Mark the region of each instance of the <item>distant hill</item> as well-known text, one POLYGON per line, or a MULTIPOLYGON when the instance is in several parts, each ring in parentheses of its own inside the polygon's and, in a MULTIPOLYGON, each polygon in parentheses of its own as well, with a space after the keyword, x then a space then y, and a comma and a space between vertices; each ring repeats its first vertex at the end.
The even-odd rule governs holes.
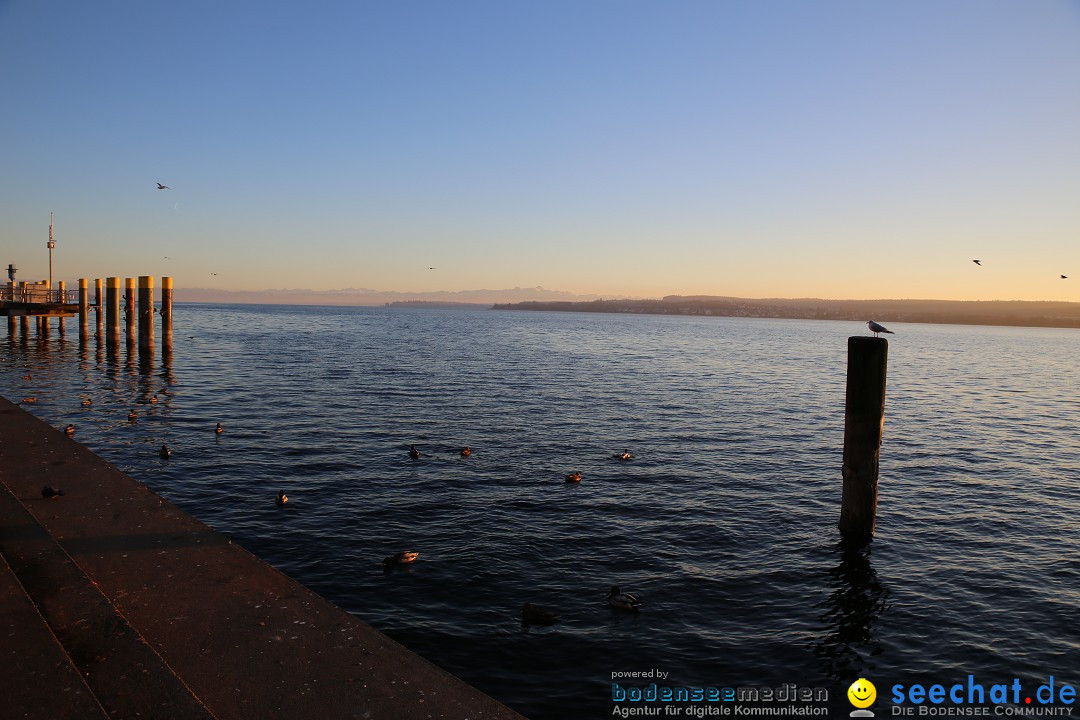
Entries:
POLYGON ((548 290, 541 287, 525 288, 516 287, 511 289, 488 290, 408 292, 383 291, 361 288, 350 288, 334 290, 276 289, 253 291, 212 289, 208 288, 176 288, 175 293, 176 302, 348 306, 376 306, 401 303, 478 304, 489 306, 494 303, 510 303, 526 301, 549 301, 553 300, 586 301, 594 299, 596 295, 578 295, 571 292, 548 290))
POLYGON ((409 300, 407 301, 398 301, 385 303, 389 307, 414 308, 435 308, 468 309, 480 309, 487 310, 491 308, 491 303, 477 303, 419 300, 409 300))
POLYGON ((1080 303, 1039 301, 972 301, 904 300, 751 299, 715 296, 668 296, 658 300, 597 300, 586 302, 535 301, 495 305, 495 309, 514 310, 695 315, 835 320, 875 320, 883 323, 896 322, 1080 328, 1080 303))

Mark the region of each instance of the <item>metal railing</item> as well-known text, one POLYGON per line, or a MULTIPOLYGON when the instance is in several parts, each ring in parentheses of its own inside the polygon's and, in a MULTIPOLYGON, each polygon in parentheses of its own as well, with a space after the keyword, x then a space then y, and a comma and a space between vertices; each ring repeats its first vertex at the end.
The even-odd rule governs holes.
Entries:
POLYGON ((44 304, 77 304, 79 300, 79 289, 61 291, 55 288, 51 289, 41 285, 13 286, 9 284, 0 285, 0 301, 5 301, 21 303, 44 304))

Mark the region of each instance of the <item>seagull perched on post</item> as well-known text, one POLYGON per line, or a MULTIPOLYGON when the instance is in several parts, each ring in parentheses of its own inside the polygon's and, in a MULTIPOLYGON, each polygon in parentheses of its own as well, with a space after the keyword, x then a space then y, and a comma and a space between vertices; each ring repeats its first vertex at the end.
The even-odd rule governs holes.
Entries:
POLYGON ((164 185, 159 182, 158 184, 157 182, 157 189, 159 190, 168 189, 172 189, 169 187, 164 185))
POLYGON ((973 262, 977 265, 981 266, 981 261, 977 259, 973 260, 973 262))
POLYGON ((867 322, 868 327, 874 334, 876 338, 879 333, 895 334, 888 329, 872 320, 867 322))

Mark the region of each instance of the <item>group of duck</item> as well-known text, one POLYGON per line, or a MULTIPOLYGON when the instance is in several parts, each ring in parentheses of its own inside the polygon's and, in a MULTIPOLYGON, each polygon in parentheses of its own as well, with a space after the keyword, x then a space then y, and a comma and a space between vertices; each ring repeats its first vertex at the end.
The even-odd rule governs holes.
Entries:
MULTIPOLYGON (((566 483, 580 483, 582 479, 582 473, 579 471, 575 471, 563 476, 566 483)), ((612 456, 615 459, 623 461, 632 459, 632 455, 629 451, 625 451, 622 453, 617 453, 612 456)))
MULTIPOLYGON (((553 625, 559 620, 559 614, 553 609, 525 603, 520 612, 522 623, 526 625, 553 625)), ((621 591, 620 586, 612 586, 607 597, 608 605, 616 610, 636 613, 645 604, 634 594, 621 591)), ((390 572, 396 567, 415 563, 421 553, 414 551, 402 551, 383 558, 383 567, 385 572, 390 572)), ((42 490, 42 496, 49 499, 55 499, 65 495, 64 491, 50 486, 45 486, 42 490)), ((581 471, 573 471, 564 477, 567 483, 581 483, 582 476, 581 471)), ((288 503, 289 499, 284 490, 280 490, 274 501, 280 508, 288 503)), ((163 459, 168 459, 173 452, 166 444, 162 444, 158 455, 163 459)), ((407 454, 412 459, 419 459, 423 454, 412 444, 407 454)), ((633 458, 629 451, 613 454, 614 459, 625 461, 633 458)), ((473 453, 469 445, 459 449, 460 457, 469 457, 473 453)), ((69 437, 75 437, 75 426, 69 423, 63 432, 69 437)), ((138 418, 138 412, 133 408, 128 415, 128 421, 135 422, 138 418)), ((221 423, 216 423, 215 433, 219 435, 225 432, 221 423)), ((157 404, 158 398, 156 394, 147 401, 151 404, 157 404)), ((92 405, 91 399, 84 399, 81 404, 85 407, 92 405)), ((32 402, 37 399, 28 399, 23 402, 32 402)))
MULTIPOLYGON (((564 480, 568 483, 580 483, 582 479, 582 473, 576 470, 565 475, 564 480)), ((617 453, 612 456, 615 459, 624 461, 632 459, 633 455, 627 450, 621 453, 617 453)), ((420 458, 423 454, 412 444, 408 452, 410 458, 415 460, 420 458)), ((461 448, 459 452, 462 457, 470 457, 472 453, 470 446, 466 446, 461 448)))
MULTIPOLYGON (((42 490, 42 496, 48 498, 55 498, 65 495, 63 491, 47 486, 42 490)), ((163 459, 169 459, 173 452, 164 442, 160 447, 158 454, 163 459)), ((77 430, 74 424, 68 424, 64 429, 65 436, 73 439, 77 430)), ((128 414, 127 418, 129 422, 135 423, 139 418, 137 410, 133 408, 128 414)), ((225 430, 219 421, 215 428, 215 433, 220 436, 225 430)), ((92 399, 84 398, 81 402, 81 406, 86 407, 92 406, 92 399)), ((160 400, 155 393, 147 402, 151 404, 157 404, 160 400)), ((283 504, 288 501, 283 491, 278 498, 278 503, 283 504)), ((36 402, 36 398, 23 398, 23 402, 36 402)), ((28 375, 23 378, 28 380, 32 377, 28 375)))
MULTIPOLYGON (((559 619, 559 613, 552 609, 525 603, 520 610, 521 622, 526 625, 554 625, 559 619)), ((607 597, 608 606, 616 610, 636 613, 645 604, 633 593, 623 592, 619 586, 612 586, 607 597)), ((387 557, 383 561, 384 571, 388 572, 396 566, 410 564, 416 561, 419 556, 418 552, 404 551, 387 557)), ((581 483, 582 475, 581 471, 574 471, 564 476, 566 483, 581 483)), ((623 461, 630 460, 634 456, 627 450, 611 457, 623 461)), ((408 454, 411 459, 419 459, 422 455, 415 445, 411 445, 408 454)), ((459 455, 468 458, 472 453, 470 446, 460 448, 459 455)), ((278 505, 284 504, 281 498, 285 493, 279 493, 278 505)))
MULTIPOLYGON (((159 451, 159 456, 163 459, 169 459, 172 453, 172 451, 167 445, 163 443, 159 451)), ((215 433, 219 435, 224 433, 224 429, 220 422, 216 424, 215 433)))
MULTIPOLYGON (((554 625, 559 619, 559 613, 549 608, 535 606, 530 603, 525 603, 522 607, 520 613, 523 624, 530 625, 554 625)), ((633 594, 621 591, 620 586, 612 586, 607 597, 608 605, 615 610, 637 613, 644 604, 638 597, 633 594)))
MULTIPOLYGON (((537 606, 527 602, 521 607, 520 614, 522 623, 526 625, 554 625, 559 619, 559 613, 553 609, 537 606)), ((621 590, 619 586, 612 586, 607 597, 608 606, 616 610, 637 613, 644 604, 636 595, 621 590)), ((390 556, 385 557, 383 561, 384 572, 390 572, 396 566, 413 564, 418 558, 420 553, 413 551, 402 551, 390 556)))
MULTIPOLYGON (((410 448, 408 454, 411 459, 418 459, 423 455, 414 445, 410 445, 410 448)), ((472 453, 470 446, 465 446, 460 448, 459 453, 461 457, 470 457, 472 453)))

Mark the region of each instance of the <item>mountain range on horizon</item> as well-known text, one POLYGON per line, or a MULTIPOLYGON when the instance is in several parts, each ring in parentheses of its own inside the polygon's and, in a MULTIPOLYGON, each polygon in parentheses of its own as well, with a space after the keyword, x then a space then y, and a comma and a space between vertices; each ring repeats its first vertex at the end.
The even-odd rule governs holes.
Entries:
POLYGON ((416 292, 386 291, 363 288, 349 288, 333 290, 293 289, 271 289, 254 291, 205 288, 176 288, 176 302, 263 304, 333 305, 352 306, 377 306, 395 303, 433 303, 490 305, 502 303, 565 301, 586 302, 601 298, 597 295, 551 290, 538 286, 530 288, 515 288, 495 290, 484 289, 461 291, 424 291, 416 292))
POLYGON ((493 307, 499 309, 672 314, 819 319, 871 319, 913 322, 1070 327, 1080 327, 1080 302, 1001 300, 762 298, 754 299, 715 295, 670 295, 660 298, 601 297, 594 294, 577 294, 567 291, 550 290, 538 287, 489 290, 406 292, 351 288, 334 290, 274 289, 256 291, 201 288, 179 288, 174 297, 178 302, 241 304, 270 304, 348 306, 412 306, 465 305, 493 307))
POLYGON ((782 298, 756 299, 715 296, 667 296, 659 300, 598 300, 583 302, 549 301, 495 305, 496 309, 503 310, 688 315, 700 315, 724 317, 775 318, 830 320, 874 320, 934 324, 958 324, 1072 328, 1080 328, 1080 302, 1048 301, 976 301, 905 299, 840 300, 809 298, 786 299, 782 298))

